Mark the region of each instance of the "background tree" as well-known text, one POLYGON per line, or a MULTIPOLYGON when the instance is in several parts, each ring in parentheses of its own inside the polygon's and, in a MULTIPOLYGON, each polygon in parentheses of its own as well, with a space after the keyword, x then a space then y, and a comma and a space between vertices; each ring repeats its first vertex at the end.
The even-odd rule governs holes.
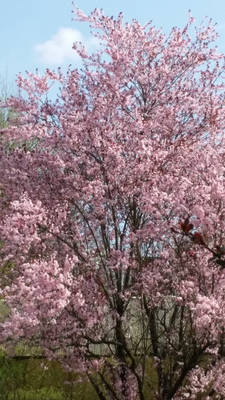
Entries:
POLYGON ((7 76, 3 77, 0 76, 0 129, 3 130, 3 129, 8 127, 9 124, 13 124, 16 123, 17 118, 17 114, 12 109, 5 106, 5 104, 7 100, 10 96, 12 92, 7 80, 7 76))
POLYGON ((0 184, 7 198, 7 207, 2 207, 4 248, 0 251, 3 261, 15 260, 17 273, 1 292, 11 309, 9 317, 1 326, 1 342, 23 341, 41 345, 47 358, 56 358, 64 365, 78 371, 91 382, 100 400, 117 399, 176 399, 206 397, 223 398, 225 394, 223 375, 224 367, 224 206, 224 57, 212 46, 217 36, 210 20, 192 32, 193 17, 183 29, 174 28, 168 37, 150 24, 143 27, 136 21, 123 25, 122 14, 116 19, 105 17, 102 11, 95 10, 89 17, 76 9, 77 20, 88 21, 102 45, 96 54, 89 56, 80 44, 73 45, 83 60, 83 70, 69 70, 66 76, 47 70, 43 77, 33 74, 18 77, 18 86, 26 91, 26 98, 12 98, 8 103, 20 116, 20 126, 12 126, 5 134, 5 139, 25 143, 35 139, 34 149, 18 146, 8 153, 2 147, 0 184), (61 84, 59 98, 54 102, 43 100, 53 80, 61 84))

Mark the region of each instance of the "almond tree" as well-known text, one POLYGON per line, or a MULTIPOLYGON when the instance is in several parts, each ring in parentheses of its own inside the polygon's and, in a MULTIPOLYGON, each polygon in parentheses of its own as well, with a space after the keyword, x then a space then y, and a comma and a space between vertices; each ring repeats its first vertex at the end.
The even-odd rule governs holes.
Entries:
POLYGON ((19 113, 20 123, 4 132, 1 151, 1 174, 0 178, 2 220, 1 235, 4 245, 1 250, 2 264, 13 262, 13 274, 4 280, 2 295, 10 308, 10 316, 1 326, 0 335, 2 343, 22 341, 40 345, 47 359, 53 358, 90 380, 100 400, 121 399, 159 400, 209 398, 223 399, 225 395, 224 373, 225 273, 225 253, 224 124, 224 55, 219 54, 214 44, 217 37, 212 21, 205 21, 203 25, 194 29, 191 15, 184 29, 173 28, 168 37, 152 25, 141 26, 136 20, 124 25, 121 14, 117 19, 106 17, 99 9, 87 16, 77 9, 75 18, 89 23, 99 42, 99 50, 90 57, 81 43, 73 46, 83 60, 83 69, 69 69, 66 75, 48 70, 44 76, 28 73, 27 77, 18 76, 18 86, 26 92, 25 98, 12 98, 8 104, 19 113), (46 95, 54 80, 61 87, 57 101, 50 101, 46 95), (8 152, 4 145, 4 140, 19 143, 8 152))

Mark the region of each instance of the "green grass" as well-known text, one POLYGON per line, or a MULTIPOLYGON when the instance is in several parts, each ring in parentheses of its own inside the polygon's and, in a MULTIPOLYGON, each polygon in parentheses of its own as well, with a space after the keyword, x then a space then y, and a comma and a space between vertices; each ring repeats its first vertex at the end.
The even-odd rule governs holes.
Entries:
MULTIPOLYGON (((55 361, 50 361, 34 358, 41 354, 41 350, 37 348, 28 348, 21 342, 16 348, 16 354, 17 356, 30 354, 32 358, 24 359, 14 359, 7 356, 4 348, 0 348, 0 400, 99 400, 93 387, 88 381, 80 380, 81 376, 77 373, 66 371, 61 365, 55 361)), ((152 360, 146 361, 146 380, 144 386, 144 394, 146 399, 151 400, 155 400, 153 388, 157 388, 157 374, 152 360)), ((207 392, 198 395, 195 400, 205 400, 207 392)), ((210 387, 207 389, 210 391, 210 387)))
POLYGON ((15 360, 0 356, 0 400, 97 400, 96 395, 91 385, 87 382, 78 382, 79 376, 73 373, 64 370, 60 365, 55 362, 48 362, 36 359, 22 360, 15 360))

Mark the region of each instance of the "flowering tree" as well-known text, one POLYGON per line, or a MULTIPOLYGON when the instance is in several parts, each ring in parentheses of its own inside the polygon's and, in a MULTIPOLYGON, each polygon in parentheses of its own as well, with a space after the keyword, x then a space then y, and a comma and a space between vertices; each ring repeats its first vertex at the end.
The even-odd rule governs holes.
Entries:
POLYGON ((0 178, 2 219, 1 236, 4 245, 1 250, 2 267, 11 262, 13 273, 3 276, 2 295, 10 308, 10 314, 1 326, 0 335, 2 343, 22 341, 40 344, 47 358, 55 358, 71 369, 78 371, 91 382, 100 400, 117 399, 169 399, 224 398, 225 342, 225 227, 224 148, 225 106, 223 76, 225 58, 212 46, 217 36, 210 20, 194 30, 191 16, 184 29, 173 28, 168 37, 150 24, 143 27, 136 21, 124 25, 120 14, 117 19, 107 17, 96 9, 89 17, 76 9, 76 19, 89 22, 100 43, 100 50, 90 56, 80 43, 73 46, 84 62, 81 70, 70 69, 66 75, 48 70, 43 77, 32 74, 18 78, 18 86, 26 91, 25 98, 11 98, 9 105, 18 112, 21 124, 8 128, 1 141, 1 174, 0 178), (56 102, 47 100, 46 94, 54 80, 62 87, 56 102), (19 143, 8 151, 5 142, 19 143))

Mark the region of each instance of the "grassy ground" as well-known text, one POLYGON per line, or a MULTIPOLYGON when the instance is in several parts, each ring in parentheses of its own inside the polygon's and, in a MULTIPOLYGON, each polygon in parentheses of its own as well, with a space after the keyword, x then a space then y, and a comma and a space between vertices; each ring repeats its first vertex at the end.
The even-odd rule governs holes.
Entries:
POLYGON ((96 400, 97 398, 90 384, 88 382, 78 383, 78 376, 64 370, 55 362, 44 362, 40 360, 31 359, 27 360, 11 360, 4 357, 0 357, 0 400, 96 400))
MULTIPOLYGON (((80 382, 79 377, 77 374, 66 371, 56 362, 49 362, 38 359, 15 360, 6 357, 0 353, 0 400, 99 400, 91 384, 86 381, 80 382)), ((147 376, 151 376, 153 385, 157 385, 157 379, 151 361, 146 367, 147 376)), ((156 400, 151 391, 149 386, 145 384, 144 391, 147 400, 156 400)), ((203 400, 207 397, 207 393, 203 393, 195 398, 197 400, 203 400)), ((213 400, 218 397, 212 397, 213 400)))
MULTIPOLYGON (((80 381, 78 374, 66 371, 55 361, 48 361, 40 359, 31 358, 27 359, 11 359, 2 351, 0 354, 0 400, 97 400, 98 398, 91 384, 86 381, 80 381)), ((27 353, 27 349, 23 346, 16 348, 16 353, 18 357, 27 353)), ((148 363, 146 372, 152 376, 153 370, 151 363, 148 363)), ((146 399, 153 400, 148 387, 146 387, 146 399)), ((31 355, 34 356, 36 349, 31 355)))

